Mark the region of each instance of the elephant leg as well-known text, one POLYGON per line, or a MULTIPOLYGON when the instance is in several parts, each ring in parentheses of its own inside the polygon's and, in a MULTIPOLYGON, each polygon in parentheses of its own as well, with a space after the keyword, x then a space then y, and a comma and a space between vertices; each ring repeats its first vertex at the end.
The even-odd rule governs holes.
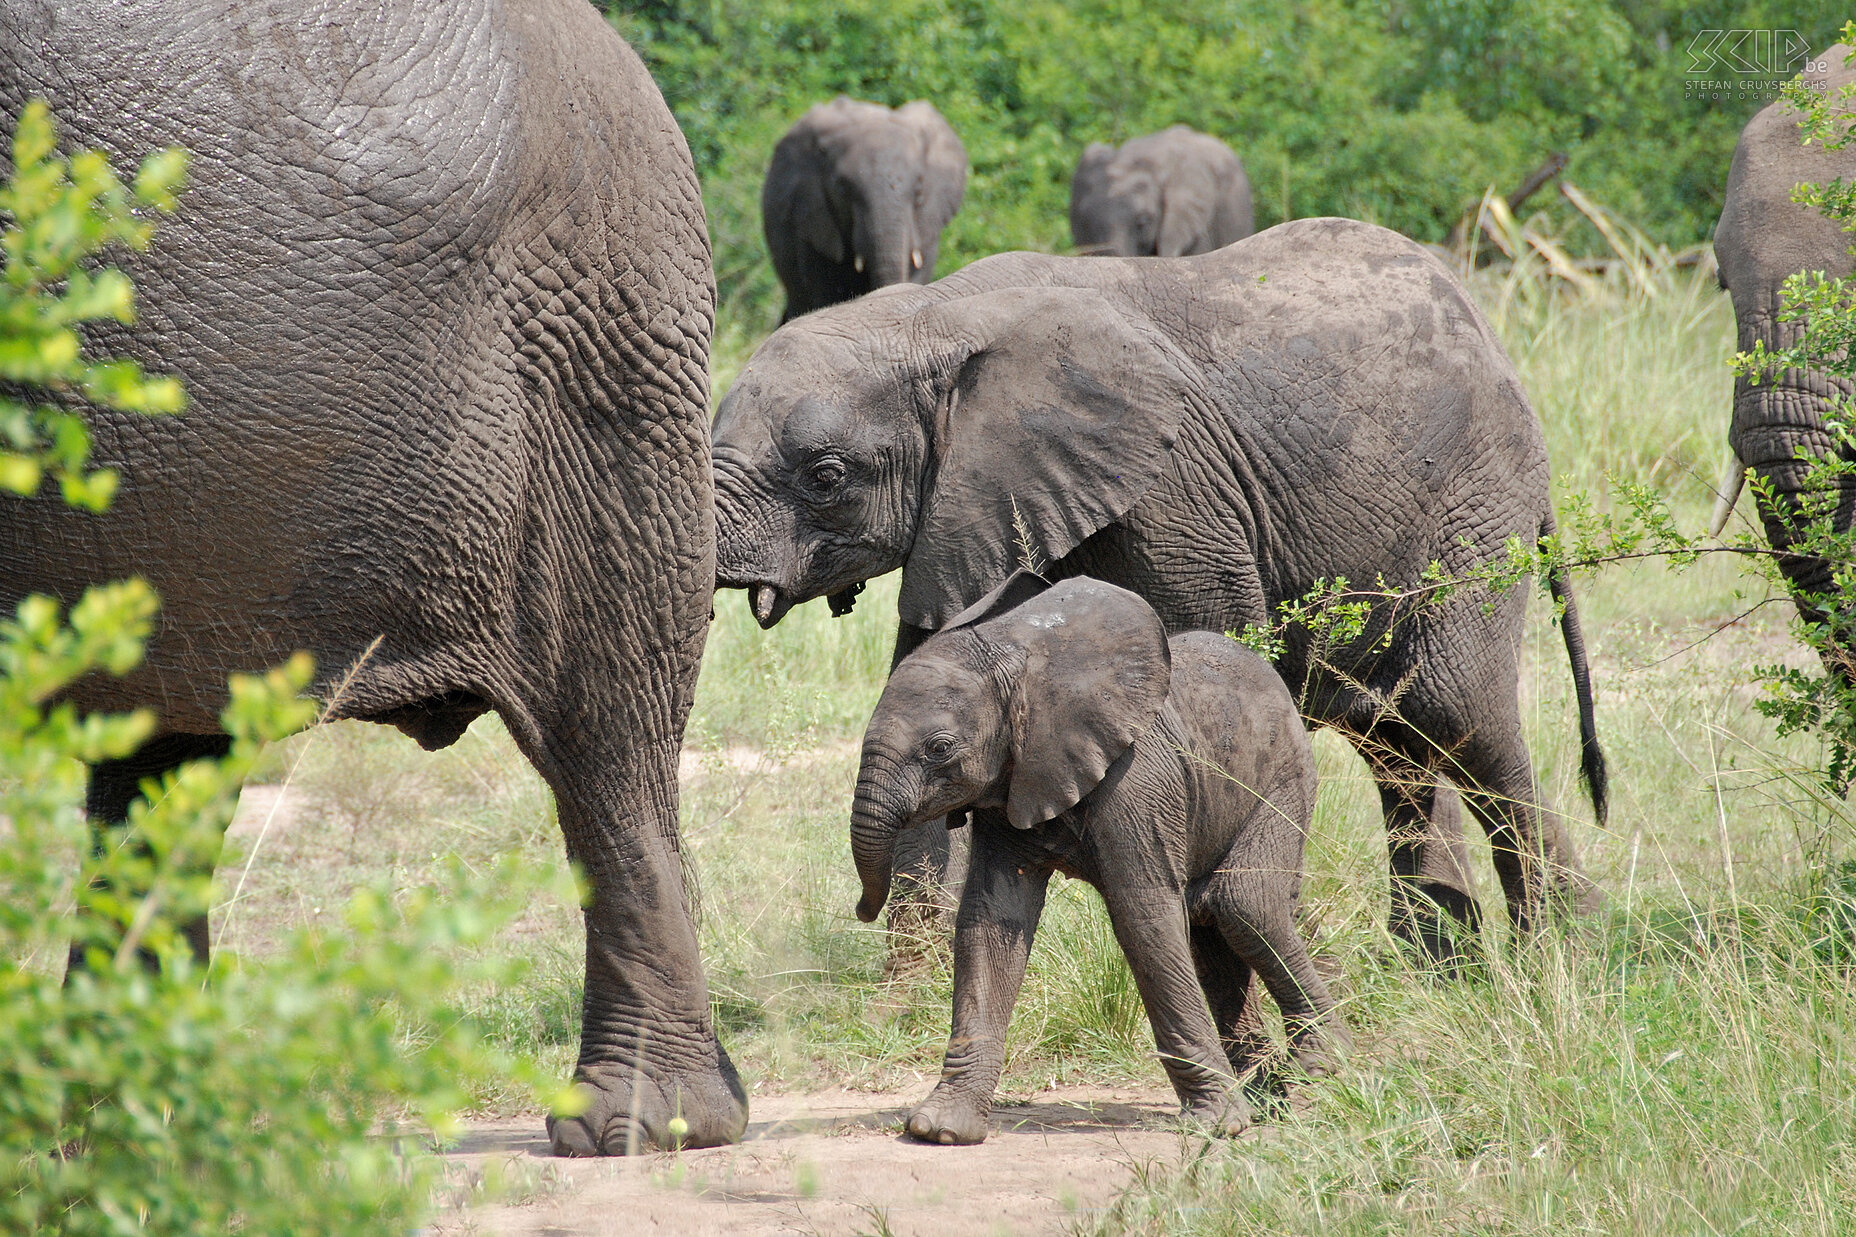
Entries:
POLYGON ((1249 1103, 1233 1086, 1235 1080, 1198 984, 1182 891, 1112 879, 1100 886, 1115 935, 1126 957, 1149 1018, 1159 1056, 1185 1112, 1208 1123, 1218 1134, 1235 1135, 1251 1124, 1253 1116, 1249 1103))
MULTIPOLYGON (((1490 837, 1492 861, 1506 898, 1511 920, 1518 933, 1526 934, 1539 924, 1546 906, 1548 856, 1544 851, 1537 792, 1528 752, 1521 735, 1518 717, 1474 731, 1453 754, 1451 773, 1462 785, 1464 800, 1490 837)), ((1576 873, 1576 858, 1563 853, 1555 861, 1562 864, 1570 858, 1576 873)))
POLYGON ((1253 968, 1232 950, 1216 924, 1193 924, 1189 935, 1195 968, 1233 1076, 1241 1080, 1262 1065, 1274 1048, 1263 1025, 1253 968))
POLYGON ((1294 924, 1294 899, 1283 897, 1276 883, 1259 876, 1269 870, 1262 863, 1235 858, 1225 861, 1224 870, 1206 896, 1230 950, 1247 963, 1270 992, 1282 1012, 1292 1054, 1302 1069, 1313 1077, 1333 1071, 1335 1054, 1351 1045, 1348 1033, 1335 1011, 1333 998, 1317 971, 1294 924))
POLYGON ((954 817, 902 830, 895 839, 892 894, 887 913, 889 948, 885 969, 890 977, 908 973, 923 964, 952 926, 968 867, 971 828, 952 828, 954 817))
POLYGON ((1464 939, 1474 940, 1480 931, 1480 914, 1462 831, 1460 798, 1453 787, 1416 762, 1390 752, 1375 752, 1370 761, 1379 790, 1387 830, 1390 877, 1389 931, 1396 938, 1420 949, 1428 963, 1453 974, 1462 965, 1464 939))
POLYGON ((990 830, 975 824, 970 871, 960 901, 954 941, 954 991, 952 1027, 941 1080, 930 1095, 909 1116, 906 1129, 913 1137, 943 1144, 974 1144, 984 1141, 992 1099, 1003 1065, 1005 1037, 1022 982, 1047 891, 1049 870, 1021 864, 990 830))
POLYGON ((585 1112, 570 1118, 549 1118, 554 1153, 575 1156, 625 1154, 643 1150, 722 1145, 738 1140, 747 1123, 747 1101, 734 1065, 717 1037, 686 888, 677 833, 676 745, 666 741, 642 752, 586 754, 573 761, 535 760, 554 788, 568 855, 586 875, 591 892, 583 911, 586 931, 582 1036, 575 1078, 589 1102, 585 1112), (673 1133, 670 1122, 679 1118, 684 1128, 673 1133))
MULTIPOLYGON (((223 734, 198 735, 168 734, 151 739, 128 757, 99 763, 90 767, 86 803, 93 853, 100 855, 106 843, 106 830, 126 823, 132 802, 141 795, 141 784, 145 779, 158 778, 190 760, 222 758, 230 750, 231 738, 223 734)), ((208 919, 203 913, 181 926, 196 959, 203 963, 208 959, 210 947, 208 919)), ((69 952, 67 974, 88 965, 83 944, 75 941, 69 952)), ((150 971, 159 966, 154 954, 138 949, 138 959, 150 971)))

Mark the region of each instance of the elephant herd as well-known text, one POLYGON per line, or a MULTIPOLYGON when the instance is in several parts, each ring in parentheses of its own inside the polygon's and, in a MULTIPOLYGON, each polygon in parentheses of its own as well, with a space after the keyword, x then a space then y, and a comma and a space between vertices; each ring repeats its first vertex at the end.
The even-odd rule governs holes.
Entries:
MULTIPOLYGON (((767 250, 788 298, 782 321, 894 284, 932 282, 941 233, 963 200, 968 167, 964 146, 937 108, 919 99, 895 109, 842 97, 809 109, 776 144, 763 186, 762 209, 767 250)), ((1252 234, 1253 220, 1249 186, 1240 160, 1223 142, 1180 124, 1128 142, 1119 149, 1095 142, 1084 151, 1073 176, 1070 218, 1075 247, 1082 253, 1174 257, 1208 252, 1252 234)))
MULTIPOLYGON (((88 804, 96 823, 121 822, 142 778, 221 750, 226 677, 311 651, 326 717, 382 721, 437 749, 493 710, 554 792, 568 853, 589 877, 579 1116, 549 1123, 560 1154, 732 1142, 746 1128, 746 1093, 717 1035, 681 874, 677 766, 716 588, 742 588, 763 627, 817 596, 842 612, 869 578, 902 570, 896 668, 867 734, 851 817, 866 919, 882 907, 900 843, 968 820, 974 859, 956 924, 956 1033, 942 1082, 908 1123, 916 1137, 957 1143, 982 1138, 1003 1035, 1050 871, 1071 872, 1101 889, 1183 1105, 1223 1130, 1248 1119, 1236 1089, 1261 1050, 1253 977, 1282 1005, 1299 1062, 1319 1074, 1348 1039, 1292 925, 1314 778, 1303 720, 1343 733, 1370 763, 1386 818, 1395 930, 1439 953, 1477 912, 1459 861, 1458 801, 1484 826, 1516 927, 1597 897, 1536 785, 1517 703, 1523 592, 1466 589, 1435 604, 1375 606, 1358 636, 1327 642, 1290 628, 1271 665, 1226 638, 1339 577, 1408 588, 1434 563, 1465 576, 1554 531, 1542 432, 1511 364, 1470 296, 1426 248, 1365 222, 1305 218, 1253 235, 1242 167, 1223 145, 1183 127, 1081 155, 1070 214, 1077 248, 1101 258, 1001 253, 933 282, 939 235, 963 196, 966 154, 934 108, 837 101, 811 109, 776 148, 763 197, 770 256, 788 292, 787 320, 749 360, 710 423, 708 369, 716 296, 700 187, 683 136, 641 61, 584 0, 294 3, 290 0, 143 0, 98 11, 48 0, 0 0, 0 126, 44 97, 69 140, 128 166, 167 144, 193 150, 189 187, 146 251, 119 256, 138 289, 138 320, 94 331, 93 346, 182 379, 193 401, 184 417, 91 414, 96 460, 122 477, 108 513, 75 513, 49 494, 0 505, 0 605, 140 574, 164 600, 145 662, 127 677, 84 680, 81 709, 155 708, 160 734, 134 757, 93 767, 88 804)), ((1777 277, 1805 266, 1848 273, 1841 237, 1785 201, 1788 127, 1761 115, 1736 153, 1718 243, 1744 340, 1785 338, 1773 315, 1777 277)), ((1807 373, 1736 396, 1734 449, 1781 479, 1796 445, 1820 440, 1831 383, 1807 373)), ((1576 605, 1553 578, 1579 709, 1583 773, 1601 819, 1607 789, 1576 605)))

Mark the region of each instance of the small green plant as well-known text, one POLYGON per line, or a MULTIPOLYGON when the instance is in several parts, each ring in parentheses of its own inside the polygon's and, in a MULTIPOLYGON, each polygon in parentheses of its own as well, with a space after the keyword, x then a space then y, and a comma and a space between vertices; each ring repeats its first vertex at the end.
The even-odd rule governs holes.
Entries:
MULTIPOLYGON (((261 676, 233 676, 221 724, 233 743, 224 760, 191 762, 144 786, 144 797, 93 852, 78 807, 85 764, 129 755, 156 729, 153 714, 83 715, 60 697, 86 674, 124 674, 140 662, 158 602, 141 580, 93 587, 67 613, 49 597, 27 596, 0 635, 0 1231, 61 1234, 406 1233, 429 1206, 428 1170, 393 1122, 403 1112, 442 1132, 476 1079, 514 1074, 533 1086, 535 1072, 488 1048, 458 1006, 467 980, 509 982, 507 965, 465 974, 451 961, 458 950, 479 946, 526 898, 501 868, 479 878, 457 866, 447 891, 362 892, 348 903, 340 930, 298 932, 267 966, 246 965, 226 951, 202 969, 181 930, 213 904, 212 868, 241 783, 264 745, 314 721, 307 654, 261 676), (68 942, 86 965, 61 975, 68 942)), ((121 272, 92 265, 105 246, 146 244, 149 226, 136 211, 169 209, 186 160, 173 149, 150 157, 127 190, 96 151, 60 157, 49 111, 37 101, 26 108, 13 135, 13 177, 0 190, 4 275, 0 283, 0 470, 0 489, 28 497, 54 476, 67 503, 94 510, 109 505, 116 478, 90 466, 85 406, 162 414, 182 409, 180 385, 127 362, 85 359, 76 327, 99 318, 133 321, 132 289, 121 272), (37 389, 37 402, 10 393, 37 389)))
POLYGON ((186 402, 180 384, 170 377, 149 377, 131 360, 92 361, 83 357, 76 326, 96 319, 133 322, 133 294, 129 279, 115 268, 89 269, 87 259, 110 243, 145 248, 153 226, 136 211, 170 212, 186 168, 185 151, 164 149, 144 162, 130 189, 120 182, 100 152, 84 151, 68 159, 55 156, 56 132, 48 109, 41 100, 25 107, 13 135, 13 176, 0 190, 0 219, 10 220, 0 241, 6 265, 0 283, 0 382, 42 389, 51 399, 33 404, 0 393, 0 489, 24 496, 35 493, 47 473, 59 480, 66 502, 96 511, 107 506, 117 487, 113 471, 87 469, 91 442, 78 403, 149 413, 177 413, 186 402))

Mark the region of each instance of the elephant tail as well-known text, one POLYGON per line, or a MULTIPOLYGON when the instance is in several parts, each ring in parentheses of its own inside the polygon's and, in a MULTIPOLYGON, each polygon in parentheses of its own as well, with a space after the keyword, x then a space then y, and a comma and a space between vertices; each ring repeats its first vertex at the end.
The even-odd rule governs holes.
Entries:
MULTIPOLYGON (((1608 814, 1608 776, 1605 756, 1597 737, 1591 679, 1586 650, 1570 579, 1566 571, 1562 568, 1549 571, 1547 577, 1550 594, 1561 612, 1561 630, 1571 669, 1579 712, 1581 744, 1581 770, 1589 792, 1598 824, 1606 824, 1608 814)), ((1555 532, 1555 523, 1550 515, 1541 527, 1541 537, 1549 537, 1555 532)))

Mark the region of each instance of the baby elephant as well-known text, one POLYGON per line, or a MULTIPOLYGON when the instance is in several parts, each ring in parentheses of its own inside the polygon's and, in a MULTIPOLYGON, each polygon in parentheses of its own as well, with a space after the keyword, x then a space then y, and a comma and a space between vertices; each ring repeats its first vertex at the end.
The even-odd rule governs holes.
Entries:
POLYGON ((981 1143, 1003 1061, 1005 1036, 1053 870, 1087 881, 1100 892, 1145 1004, 1159 1053, 1186 1113, 1229 1135, 1250 1124, 1250 1106, 1235 1085, 1268 1050, 1256 1009, 1245 1009, 1259 975, 1284 1013, 1296 1061, 1311 1074, 1325 1073, 1348 1036, 1293 924, 1316 782, 1309 740, 1293 700, 1270 665, 1220 634, 1188 633, 1171 639, 1150 605, 1129 591, 1084 577, 1054 584, 1022 570, 919 647, 895 668, 866 733, 853 812, 852 847, 864 889, 857 915, 871 922, 888 899, 895 834, 974 807, 970 866, 957 917, 952 1033, 940 1084, 907 1120, 910 1135, 946 1144, 981 1143))

